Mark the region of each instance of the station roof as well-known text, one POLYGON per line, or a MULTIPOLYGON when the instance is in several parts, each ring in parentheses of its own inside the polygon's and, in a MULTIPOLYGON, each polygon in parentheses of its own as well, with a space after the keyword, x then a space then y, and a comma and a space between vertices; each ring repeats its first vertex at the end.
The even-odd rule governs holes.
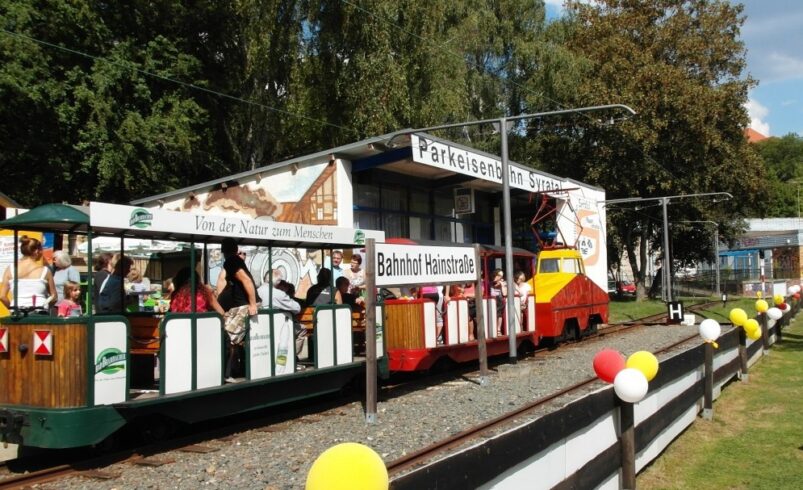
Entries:
MULTIPOLYGON (((222 184, 252 180, 265 173, 297 165, 328 160, 343 159, 352 162, 352 173, 377 168, 432 181, 435 187, 457 186, 466 187, 492 192, 502 191, 502 184, 431 166, 413 161, 412 157, 411 136, 415 130, 405 129, 396 132, 374 137, 307 155, 287 160, 175 190, 131 201, 131 205, 150 205, 162 200, 171 200, 193 192, 204 192, 222 184)), ((544 172, 510 161, 508 165, 552 179, 562 181, 589 189, 602 190, 601 188, 544 172)), ((426 139, 446 144, 458 149, 498 160, 498 156, 462 145, 421 132, 414 133, 426 139)))

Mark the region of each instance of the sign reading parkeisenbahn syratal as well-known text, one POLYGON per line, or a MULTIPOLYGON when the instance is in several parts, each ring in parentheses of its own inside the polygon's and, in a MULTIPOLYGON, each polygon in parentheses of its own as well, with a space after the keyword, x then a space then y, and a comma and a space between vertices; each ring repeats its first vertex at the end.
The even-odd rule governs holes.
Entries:
POLYGON ((376 273, 376 286, 383 286, 422 285, 467 282, 472 282, 478 280, 479 267, 476 261, 474 248, 457 246, 453 247, 404 245, 377 243, 375 247, 376 273))
POLYGON ((384 240, 384 232, 379 231, 280 222, 269 220, 255 219, 241 215, 213 215, 155 209, 146 209, 139 207, 94 202, 90 204, 90 223, 94 228, 130 229, 134 230, 196 235, 249 238, 276 241, 334 244, 363 244, 366 238, 373 238, 379 241, 384 240))

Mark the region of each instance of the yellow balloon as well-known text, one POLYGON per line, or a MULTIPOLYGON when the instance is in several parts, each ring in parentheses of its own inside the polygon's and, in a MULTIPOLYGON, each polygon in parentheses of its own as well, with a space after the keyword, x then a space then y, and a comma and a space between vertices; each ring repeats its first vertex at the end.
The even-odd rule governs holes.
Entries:
POLYGON ((651 381, 656 375, 658 371, 659 365, 657 358, 651 353, 647 351, 638 351, 629 356, 626 362, 626 367, 636 369, 642 373, 648 381, 651 381))
POLYGON ((369 447, 358 443, 341 443, 326 450, 316 459, 309 471, 306 482, 306 490, 387 490, 389 486, 389 480, 387 470, 384 463, 379 455, 369 447))
POLYGON ((746 329, 746 336, 752 340, 756 340, 760 338, 761 338, 762 333, 760 325, 759 327, 753 330, 747 331, 746 329))
POLYGON ((742 326, 746 320, 747 321, 748 317, 745 311, 739 308, 733 308, 729 314, 729 318, 733 324, 737 326, 742 326))
POLYGON ((763 297, 763 295, 762 291, 757 291, 756 294, 757 298, 759 298, 759 299, 763 297))
POLYGON ((783 303, 784 301, 784 297, 780 294, 776 294, 775 296, 774 294, 773 300, 775 305, 779 305, 783 303))
POLYGON ((764 300, 762 299, 758 299, 755 304, 755 308, 757 312, 762 313, 766 312, 769 308, 769 307, 768 303, 764 300))
POLYGON ((744 328, 747 335, 750 336, 750 332, 757 330, 759 331, 759 337, 760 335, 760 326, 757 320, 753 319, 748 319, 744 324, 743 328, 744 328))

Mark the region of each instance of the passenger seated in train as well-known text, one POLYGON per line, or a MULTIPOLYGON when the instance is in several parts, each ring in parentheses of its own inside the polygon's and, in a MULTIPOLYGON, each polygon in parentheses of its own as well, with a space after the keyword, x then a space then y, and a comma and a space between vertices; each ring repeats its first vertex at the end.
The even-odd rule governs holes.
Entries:
POLYGON ((336 281, 336 289, 340 294, 343 304, 348 304, 351 308, 352 312, 359 312, 364 310, 364 299, 356 294, 349 293, 350 285, 348 278, 341 276, 336 281))
POLYGON ((471 341, 475 340, 476 332, 476 304, 474 298, 474 283, 469 283, 465 285, 455 284, 450 286, 447 297, 445 297, 445 304, 448 304, 448 301, 452 299, 465 299, 468 304, 468 340, 471 341))
POLYGON ((296 357, 301 352, 306 335, 306 331, 299 321, 297 316, 301 310, 301 305, 288 294, 288 286, 291 285, 282 279, 282 275, 280 270, 276 269, 265 274, 262 285, 257 290, 258 294, 263 300, 263 307, 267 306, 269 301, 270 308, 286 311, 290 314, 293 320, 296 357))
POLYGON ((322 267, 318 272, 316 284, 312 286, 307 290, 307 294, 305 302, 305 306, 312 306, 329 304, 333 303, 338 304, 342 304, 342 299, 339 292, 331 286, 331 272, 328 268, 322 267))
POLYGON ((221 315, 225 313, 214 294, 209 286, 201 282, 200 277, 196 271, 191 271, 190 267, 183 267, 176 275, 173 280, 174 291, 171 295, 169 311, 176 313, 186 313, 193 312, 192 307, 191 274, 195 275, 196 290, 195 295, 196 307, 195 312, 201 312, 214 311, 221 315))

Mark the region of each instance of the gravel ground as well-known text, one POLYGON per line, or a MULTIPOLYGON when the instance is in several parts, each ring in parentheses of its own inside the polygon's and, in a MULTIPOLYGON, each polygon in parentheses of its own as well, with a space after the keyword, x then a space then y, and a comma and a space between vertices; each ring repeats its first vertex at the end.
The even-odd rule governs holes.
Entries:
MULTIPOLYGON (((121 474, 119 478, 104 481, 77 477, 36 488, 69 489, 231 488, 240 489, 280 489, 303 488, 308 470, 317 456, 326 449, 341 442, 360 442, 374 449, 388 462, 482 422, 502 415, 517 407, 593 376, 592 358, 604 346, 616 349, 627 355, 640 350, 656 351, 696 333, 697 326, 653 326, 627 330, 542 352, 515 365, 500 364, 494 368, 488 386, 479 386, 476 373, 459 375, 438 385, 380 393, 378 423, 368 426, 364 421, 362 405, 355 402, 323 412, 276 424, 265 429, 242 432, 227 441, 213 440, 203 443, 219 451, 203 454, 172 451, 157 457, 175 459, 174 463, 158 467, 144 467, 122 463, 106 469, 121 474)), ((659 360, 672 354, 662 354, 659 360)), ((569 400, 563 399, 558 402, 564 404, 569 400)))

